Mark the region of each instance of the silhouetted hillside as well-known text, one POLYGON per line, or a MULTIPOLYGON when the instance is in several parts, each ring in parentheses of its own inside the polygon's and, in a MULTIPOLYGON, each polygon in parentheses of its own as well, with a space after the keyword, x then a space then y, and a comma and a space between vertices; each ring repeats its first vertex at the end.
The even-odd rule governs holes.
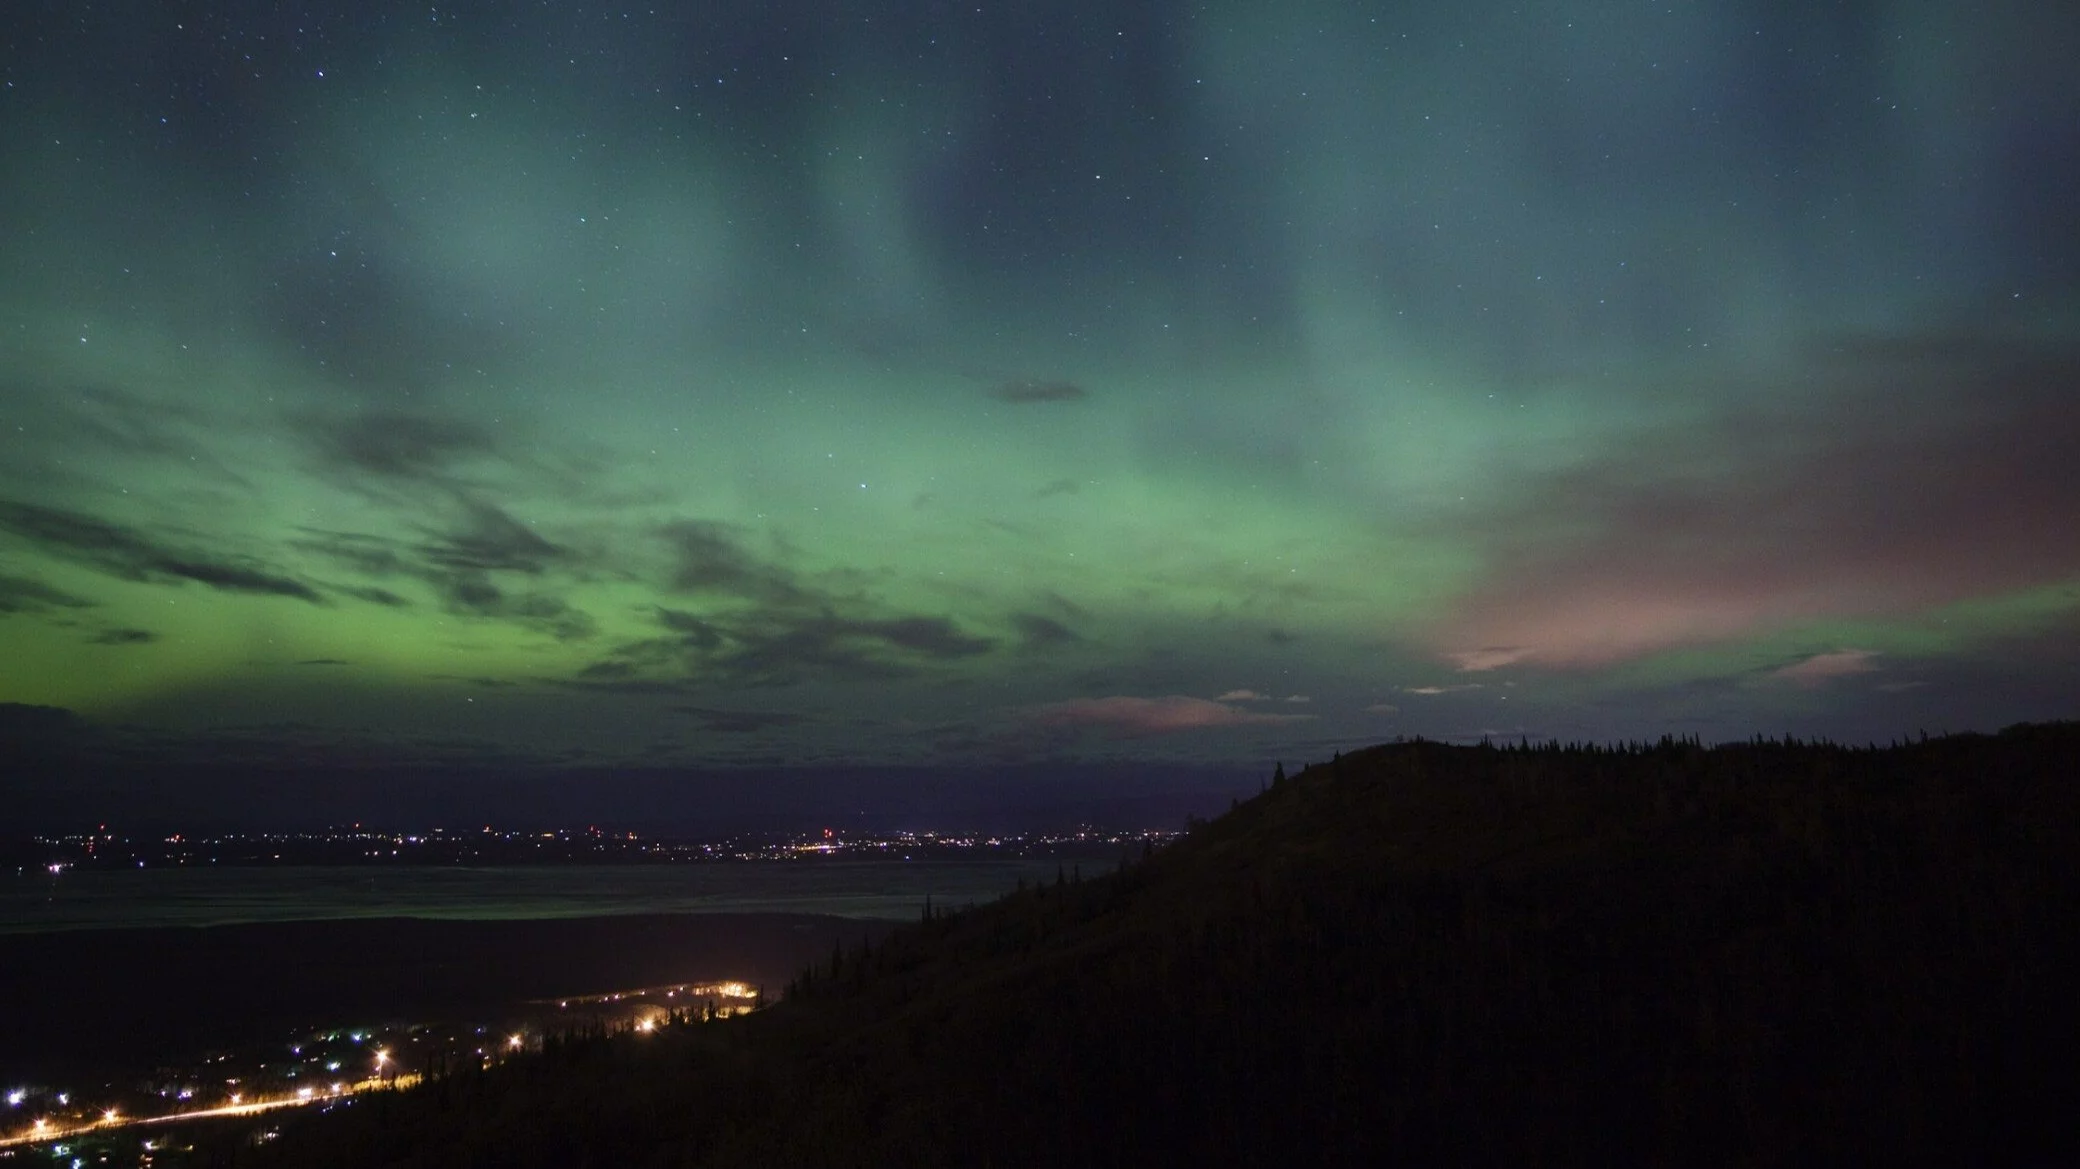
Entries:
POLYGON ((822 962, 761 1015, 646 1037, 569 1042, 526 1064, 453 1074, 428 1090, 286 1125, 280 1141, 238 1154, 241 1163, 314 1166, 940 1165, 2058 1163, 2071 1153, 2072 1037, 2080 1034, 2073 906, 2080 905, 2080 725, 2061 723, 1873 750, 1761 742, 1708 749, 1677 741, 1620 749, 1389 744, 1306 769, 1156 855, 930 920, 822 962))

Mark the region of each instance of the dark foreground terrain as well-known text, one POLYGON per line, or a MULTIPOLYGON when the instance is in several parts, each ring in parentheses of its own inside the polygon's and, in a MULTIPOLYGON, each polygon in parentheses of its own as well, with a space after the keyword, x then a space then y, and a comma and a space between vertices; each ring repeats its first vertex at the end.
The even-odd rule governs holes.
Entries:
POLYGON ((220 1164, 300 1166, 1635 1164, 2072 1164, 2080 833, 2080 726, 2058 724, 1872 750, 1762 743, 1706 749, 1676 742, 1618 750, 1387 745, 1312 767, 1118 874, 1055 883, 828 955, 775 1008, 739 1019, 553 1045, 540 1056, 282 1124, 280 1138, 257 1147, 217 1133, 220 1164))

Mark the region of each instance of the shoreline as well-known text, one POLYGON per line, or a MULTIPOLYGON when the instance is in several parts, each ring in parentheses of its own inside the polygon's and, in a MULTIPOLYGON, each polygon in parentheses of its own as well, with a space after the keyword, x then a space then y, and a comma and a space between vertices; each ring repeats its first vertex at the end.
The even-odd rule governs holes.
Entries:
POLYGON ((912 920, 928 897, 944 904, 990 901, 1018 885, 1050 878, 1063 862, 1090 868, 1111 867, 1095 855, 997 856, 943 860, 849 857, 693 864, 466 866, 445 865, 261 866, 83 869, 57 877, 27 870, 0 875, 0 936, 329 920, 437 919, 457 921, 638 916, 795 914, 889 921, 912 920))
POLYGON ((143 1073, 160 1062, 293 1035, 297 1030, 394 1019, 433 1021, 495 1013, 525 1000, 703 980, 734 979, 766 987, 770 995, 836 944, 885 933, 895 922, 798 913, 760 912, 481 919, 390 917, 0 934, 0 997, 13 1017, 0 1037, 0 1078, 143 1073))

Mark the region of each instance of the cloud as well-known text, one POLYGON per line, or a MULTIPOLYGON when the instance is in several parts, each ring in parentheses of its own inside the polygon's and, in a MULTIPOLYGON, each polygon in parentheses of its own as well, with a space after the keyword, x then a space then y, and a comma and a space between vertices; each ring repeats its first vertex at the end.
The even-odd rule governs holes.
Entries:
POLYGON ((388 576, 416 574, 422 571, 419 565, 405 557, 404 547, 395 541, 369 534, 300 527, 303 536, 288 541, 288 547, 322 557, 350 570, 371 576, 388 576))
POLYGON ((790 712, 750 710, 726 710, 687 706, 675 706, 674 711, 692 716, 699 721, 703 730, 724 734, 747 734, 780 727, 792 726, 806 721, 806 716, 790 712))
POLYGON ((569 558, 566 550, 540 536, 532 527, 516 520, 504 510, 483 500, 465 500, 463 524, 420 546, 419 550, 429 564, 445 570, 472 573, 494 571, 510 571, 539 576, 547 566, 569 558))
POLYGON ((1880 668, 1873 661, 1879 655, 1874 651, 1845 649, 1837 651, 1817 654, 1798 662, 1773 671, 1770 676, 1807 688, 1817 687, 1835 679, 1874 672, 1880 668))
POLYGON ((1217 696, 1213 701, 1225 703, 1230 702, 1263 702, 1280 701, 1290 704, 1309 704, 1312 700, 1308 695, 1294 694, 1279 700, 1275 695, 1267 694, 1244 688, 1230 690, 1217 696))
POLYGON ((785 569, 756 557, 743 546, 730 526, 706 521, 677 521, 660 530, 676 559, 667 582, 674 591, 690 594, 713 594, 738 597, 770 604, 797 604, 812 600, 808 591, 785 569))
POLYGON ((93 644, 115 646, 150 644, 158 639, 158 635, 148 630, 129 628, 109 629, 90 639, 93 644))
MULTIPOLYGON (((461 521, 430 539, 409 543, 363 533, 308 529, 290 545, 368 577, 416 579, 431 587, 449 613, 506 622, 565 641, 588 639, 598 631, 595 619, 554 592, 550 578, 553 570, 573 567, 579 560, 574 552, 545 538, 497 506, 481 500, 464 499, 461 521)), ((409 607, 410 600, 387 588, 361 585, 340 587, 340 593, 389 608, 409 607)))
POLYGON ((1364 708, 1364 713, 1383 714, 1399 714, 1399 706, 1387 703, 1375 703, 1364 708))
POLYGON ((312 416, 300 420, 309 442, 331 471, 344 473, 352 485, 368 474, 392 479, 447 482, 456 462, 493 453, 493 445, 488 431, 472 422, 451 417, 393 411, 369 411, 343 418, 312 416))
POLYGON ((999 384, 990 391, 990 396, 1000 401, 1017 404, 1075 401, 1086 398, 1089 394, 1081 386, 1064 381, 1051 381, 1031 379, 1014 379, 999 384))
POLYGON ((34 578, 0 574, 0 614, 37 611, 53 608, 94 608, 95 602, 67 593, 34 578))
POLYGON ((810 670, 862 677, 893 677, 908 673, 916 660, 944 662, 984 654, 994 646, 991 640, 965 634, 949 619, 937 617, 845 618, 826 613, 810 617, 781 616, 739 626, 728 632, 730 647, 710 657, 708 664, 743 680, 768 684, 791 682, 810 670))
POLYGON ((635 676, 635 668, 628 663, 610 660, 596 663, 581 670, 578 677, 546 680, 552 685, 567 689, 629 695, 677 695, 692 689, 691 683, 682 679, 665 679, 635 676))
POLYGON ((282 596, 320 605, 327 603, 313 587, 243 557, 222 557, 196 550, 167 546, 131 528, 76 512, 11 501, 0 501, 0 528, 49 552, 123 580, 150 583, 198 583, 217 591, 282 596))
POLYGON ((1019 634, 1021 647, 1032 651, 1080 642, 1082 638, 1064 624, 1044 615, 1020 613, 1012 615, 1011 620, 1019 634))
POLYGON ((1040 488, 1035 494, 1036 499, 1046 499, 1059 495, 1079 493, 1079 485, 1075 480, 1063 478, 1051 481, 1040 488))
POLYGON ((1217 727, 1282 724, 1312 719, 1307 715, 1279 715, 1260 713, 1206 699, 1175 695, 1156 698, 1121 696, 1071 699, 1034 708, 1027 715, 1032 722, 1046 727, 1094 727, 1108 730, 1118 737, 1135 737, 1217 727))
MULTIPOLYGON (((2080 574, 2080 544, 2071 537, 2072 517, 2080 513, 2080 414, 2070 396, 2080 377, 2080 348, 1932 334, 1834 345, 1781 375, 1802 386, 1795 405, 1761 406, 1635 434, 1624 444, 1557 470, 1533 472, 1498 490, 1484 511, 1453 517, 1449 533, 1479 539, 1486 563, 1484 578, 1430 633, 1440 655, 1469 671, 1520 663, 1587 668, 1688 645, 1712 643, 1823 619, 1899 617, 1958 602, 2055 584, 2080 574)), ((1735 400, 1782 403, 1786 396, 1760 385, 1722 388, 1735 400)))
POLYGON ((1433 696, 1484 689, 1484 683, 1464 683, 1451 685, 1430 685, 1419 687, 1402 687, 1401 691, 1408 694, 1426 696, 1433 696))
POLYGON ((510 689, 519 687, 521 683, 512 679, 478 676, 434 675, 438 680, 455 681, 483 689, 510 689))
MULTIPOLYGON (((682 520, 657 528, 672 556, 666 584, 674 592, 706 599, 712 607, 689 608, 657 607, 652 613, 664 635, 617 646, 610 661, 628 666, 631 677, 730 682, 758 686, 789 686, 817 674, 858 679, 891 679, 909 675, 921 668, 984 655, 997 647, 994 639, 970 633, 946 617, 879 613, 869 598, 821 590, 748 548, 736 528, 706 521, 682 520)), ((1050 617, 1019 613, 1010 618, 1027 650, 1078 641, 1076 633, 1050 617)))
POLYGON ((39 436, 34 446, 14 450, 0 471, 0 478, 47 486, 55 481, 83 479, 78 467, 105 465, 111 455, 131 468, 155 459, 175 463, 184 475, 198 474, 226 483, 250 488, 248 480, 225 466, 209 444, 224 428, 223 421, 195 408, 154 399, 106 384, 23 380, 0 382, 0 404, 12 420, 31 423, 29 431, 39 436))
POLYGON ((1452 662, 1463 672, 1484 672, 1513 664, 1531 655, 1529 651, 1521 647, 1487 647, 1479 649, 1446 654, 1446 659, 1452 662))
POLYGON ((500 620, 546 633, 561 641, 584 640, 597 633, 596 622, 589 614, 572 606, 562 598, 538 589, 510 594, 479 572, 450 576, 440 583, 448 612, 500 620))
POLYGON ((345 660, 333 658, 317 658, 298 661, 294 665, 308 667, 324 667, 345 666, 351 664, 345 660))
POLYGON ((817 674, 860 679, 891 679, 910 675, 923 665, 952 662, 988 653, 997 644, 991 639, 968 634, 951 620, 939 617, 845 617, 827 610, 810 612, 776 609, 700 614, 659 607, 654 620, 668 635, 626 643, 614 649, 614 657, 588 668, 588 675, 602 676, 609 668, 630 679, 667 679, 674 687, 691 681, 725 681, 754 686, 789 686, 817 674))

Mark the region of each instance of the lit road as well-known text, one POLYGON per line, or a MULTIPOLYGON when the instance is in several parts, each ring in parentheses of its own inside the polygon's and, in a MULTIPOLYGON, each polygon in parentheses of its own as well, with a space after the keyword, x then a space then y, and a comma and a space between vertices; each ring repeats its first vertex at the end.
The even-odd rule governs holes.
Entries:
POLYGON ((87 1123, 61 1126, 48 1124, 12 1136, 0 1137, 0 1149, 67 1138, 91 1132, 102 1132, 124 1128, 176 1123, 216 1118, 247 1116, 274 1110, 339 1100, 360 1092, 408 1087, 420 1078, 416 1075, 400 1075, 379 1080, 366 1080, 345 1086, 337 1092, 317 1092, 151 1116, 119 1116, 113 1119, 103 1118, 87 1123))
MULTIPOLYGON (((63 1118, 46 1116, 25 1125, 20 1118, 37 1106, 0 1118, 0 1151, 120 1129, 248 1116, 275 1110, 339 1100, 370 1091, 403 1089, 420 1082, 420 1074, 399 1072, 394 1056, 386 1048, 372 1050, 377 1074, 354 1082, 338 1081, 247 1101, 235 1096, 225 1105, 157 1114, 79 1111, 76 1105, 66 1109, 63 1118)), ((725 1017, 755 1009, 762 992, 744 981, 732 980, 675 984, 534 1001, 532 1006, 557 1009, 609 1007, 636 1013, 623 1024, 631 1034, 651 1034, 676 1017, 671 1009, 682 1005, 692 1012, 704 999, 712 1017, 725 1017)), ((526 1049, 523 1034, 510 1034, 500 1044, 494 1039, 475 1051, 487 1064, 526 1049)), ((8 1094, 9 1107, 20 1107, 25 1091, 8 1094)), ((357 1032, 350 1036, 357 1045, 365 1036, 357 1032)), ((339 1063, 325 1065, 335 1071, 339 1063)))

